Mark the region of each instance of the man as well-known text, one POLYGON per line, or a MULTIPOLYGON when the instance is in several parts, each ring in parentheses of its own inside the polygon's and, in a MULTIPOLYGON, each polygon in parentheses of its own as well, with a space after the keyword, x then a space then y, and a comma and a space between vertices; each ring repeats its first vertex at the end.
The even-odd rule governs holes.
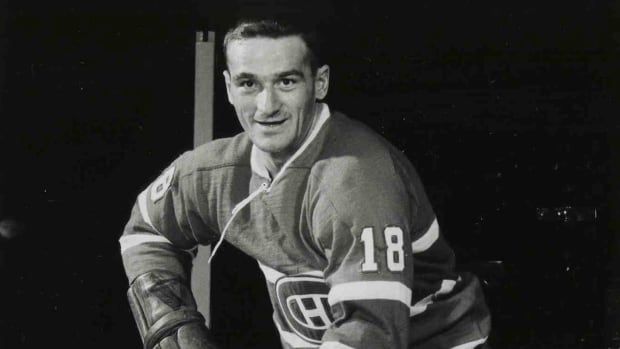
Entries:
POLYGON ((130 283, 130 302, 146 347, 213 348, 188 288, 188 252, 198 244, 216 243, 214 255, 223 238, 257 260, 265 276, 274 310, 273 318, 284 348, 474 348, 484 344, 490 330, 490 319, 477 279, 471 275, 454 273, 454 254, 440 234, 437 221, 414 168, 402 154, 374 132, 319 102, 328 93, 330 69, 322 63, 315 34, 274 20, 243 22, 227 33, 223 44, 228 67, 224 74, 229 99, 245 132, 232 138, 213 141, 179 157, 163 174, 140 194, 120 242, 125 267, 130 283))

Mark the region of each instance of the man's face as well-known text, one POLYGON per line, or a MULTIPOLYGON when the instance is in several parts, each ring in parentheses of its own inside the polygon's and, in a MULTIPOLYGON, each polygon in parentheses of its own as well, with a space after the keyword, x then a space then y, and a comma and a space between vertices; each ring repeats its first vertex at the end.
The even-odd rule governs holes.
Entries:
POLYGON ((233 41, 228 44, 227 53, 228 70, 224 74, 229 102, 234 106, 236 113, 243 128, 255 146, 275 157, 286 158, 297 150, 307 135, 315 115, 315 100, 324 98, 327 92, 329 77, 329 68, 326 66, 320 67, 314 75, 310 67, 307 46, 299 36, 288 36, 275 39, 262 37, 233 41))

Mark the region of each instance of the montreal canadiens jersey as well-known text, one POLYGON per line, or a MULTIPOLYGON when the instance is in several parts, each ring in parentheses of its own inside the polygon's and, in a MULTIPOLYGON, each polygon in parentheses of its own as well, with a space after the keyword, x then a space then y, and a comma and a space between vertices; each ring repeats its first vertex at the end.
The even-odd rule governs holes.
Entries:
POLYGON ((441 234, 439 225, 416 172, 405 156, 372 130, 338 112, 332 114, 326 105, 320 104, 320 113, 307 140, 276 176, 271 178, 262 165, 248 137, 243 133, 231 138, 215 140, 180 156, 160 176, 139 195, 120 242, 124 265, 130 282, 142 273, 155 269, 165 269, 187 278, 187 252, 199 244, 214 244, 222 237, 257 261, 264 274, 274 311, 273 318, 284 348, 473 348, 485 342, 490 330, 490 317, 477 278, 470 274, 457 274, 454 270, 455 256, 441 234))

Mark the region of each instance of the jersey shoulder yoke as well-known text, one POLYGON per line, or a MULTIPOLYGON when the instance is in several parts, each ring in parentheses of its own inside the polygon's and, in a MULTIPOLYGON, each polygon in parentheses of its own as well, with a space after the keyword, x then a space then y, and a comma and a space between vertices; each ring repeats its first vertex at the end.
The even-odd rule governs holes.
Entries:
POLYGON ((183 154, 173 164, 177 167, 177 171, 181 177, 200 171, 208 171, 228 167, 250 167, 250 154, 251 144, 247 136, 243 132, 233 137, 219 139, 211 141, 183 154))

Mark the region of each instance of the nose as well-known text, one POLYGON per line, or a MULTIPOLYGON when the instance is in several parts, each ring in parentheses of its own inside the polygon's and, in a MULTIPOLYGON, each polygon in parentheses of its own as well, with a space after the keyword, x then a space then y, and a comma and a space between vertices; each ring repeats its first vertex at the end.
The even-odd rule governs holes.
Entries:
POLYGON ((279 110, 280 104, 277 96, 273 89, 266 86, 261 92, 257 94, 256 101, 257 111, 262 115, 266 116, 270 116, 274 114, 279 110))

